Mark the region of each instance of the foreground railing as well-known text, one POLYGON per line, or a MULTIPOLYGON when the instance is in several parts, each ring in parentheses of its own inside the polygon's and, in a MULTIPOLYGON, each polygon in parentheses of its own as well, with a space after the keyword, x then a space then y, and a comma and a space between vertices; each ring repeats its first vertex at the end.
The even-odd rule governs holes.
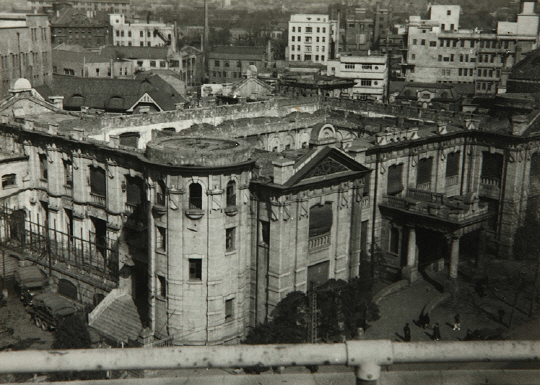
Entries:
POLYGON ((540 341, 530 341, 418 342, 414 343, 392 342, 388 340, 373 340, 369 341, 350 341, 340 344, 255 345, 170 347, 154 348, 68 350, 62 351, 22 351, 0 352, 0 373, 43 373, 64 371, 109 370, 151 370, 209 368, 231 368, 261 365, 266 366, 344 365, 354 367, 358 384, 376 384, 381 374, 381 367, 399 363, 470 362, 483 362, 536 361, 540 359, 540 341))

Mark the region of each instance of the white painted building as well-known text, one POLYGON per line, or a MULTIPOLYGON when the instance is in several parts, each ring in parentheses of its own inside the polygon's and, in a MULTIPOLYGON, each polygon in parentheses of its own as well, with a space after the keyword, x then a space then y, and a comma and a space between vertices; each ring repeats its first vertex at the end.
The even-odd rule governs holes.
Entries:
POLYGON ((288 44, 287 55, 290 61, 310 61, 317 63, 326 64, 329 59, 334 55, 334 43, 337 38, 337 21, 330 20, 329 15, 313 14, 296 14, 291 16, 289 23, 288 44))
POLYGON ((388 86, 388 78, 387 55, 370 55, 368 56, 340 56, 339 59, 327 61, 327 74, 346 79, 354 79, 356 85, 347 91, 351 98, 362 100, 383 100, 388 86))
POLYGON ((109 14, 110 24, 112 29, 113 45, 118 46, 134 46, 157 47, 169 45, 176 47, 175 40, 174 25, 155 22, 142 23, 138 22, 133 23, 126 21, 124 14, 109 14))

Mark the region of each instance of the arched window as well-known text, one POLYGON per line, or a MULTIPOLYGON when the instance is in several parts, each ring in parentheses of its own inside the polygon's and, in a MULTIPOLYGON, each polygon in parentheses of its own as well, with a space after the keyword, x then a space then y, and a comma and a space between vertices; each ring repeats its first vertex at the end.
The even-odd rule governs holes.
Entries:
POLYGON ((234 206, 236 206, 236 182, 232 180, 228 182, 226 189, 226 199, 227 207, 234 206))
POLYGON ((331 229, 333 220, 332 207, 332 203, 327 202, 323 205, 318 205, 311 207, 309 215, 309 237, 316 237, 325 234, 329 233, 331 229))
POLYGON ((200 184, 198 183, 192 183, 189 187, 189 208, 192 209, 202 209, 202 188, 200 184))

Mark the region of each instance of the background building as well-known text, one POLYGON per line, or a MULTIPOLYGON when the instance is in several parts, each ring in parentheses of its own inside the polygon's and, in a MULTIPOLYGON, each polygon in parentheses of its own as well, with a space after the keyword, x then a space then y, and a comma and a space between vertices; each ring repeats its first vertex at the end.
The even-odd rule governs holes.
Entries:
POLYGON ((9 95, 9 90, 13 82, 19 78, 25 78, 30 80, 33 85, 49 84, 52 79, 51 40, 49 22, 47 16, 38 14, 10 14, 2 13, 0 17, 0 95, 4 98, 9 95))
POLYGON ((93 12, 89 12, 79 11, 68 6, 59 16, 56 16, 51 19, 51 34, 53 47, 64 43, 72 45, 79 45, 86 48, 100 47, 111 43, 111 39, 110 28, 108 20, 104 18, 95 18, 93 12))
POLYGON ((529 52, 537 47, 539 30, 539 17, 535 12, 535 1, 521 1, 521 10, 516 22, 498 22, 496 33, 484 33, 478 30, 459 30, 459 6, 431 5, 430 20, 423 20, 418 16, 411 16, 409 20, 408 35, 408 49, 406 67, 406 81, 450 83, 474 83, 476 94, 492 94, 504 92, 506 88, 506 74, 509 69, 529 52))
POLYGON ((109 14, 109 20, 112 31, 112 43, 116 46, 141 46, 154 47, 167 46, 176 47, 176 39, 174 25, 162 23, 146 21, 147 22, 131 22, 126 19, 126 15, 122 14, 109 14))
POLYGON ((386 92, 388 88, 388 59, 387 55, 351 56, 347 56, 341 55, 338 60, 332 60, 327 62, 327 74, 346 79, 353 79, 355 82, 355 86, 347 91, 351 98, 360 100, 381 101, 387 98, 386 92))
POLYGON ((316 63, 326 64, 327 60, 331 59, 335 56, 337 36, 337 21, 330 20, 329 15, 311 14, 297 14, 292 16, 289 22, 288 39, 288 59, 292 61, 312 61, 316 63))

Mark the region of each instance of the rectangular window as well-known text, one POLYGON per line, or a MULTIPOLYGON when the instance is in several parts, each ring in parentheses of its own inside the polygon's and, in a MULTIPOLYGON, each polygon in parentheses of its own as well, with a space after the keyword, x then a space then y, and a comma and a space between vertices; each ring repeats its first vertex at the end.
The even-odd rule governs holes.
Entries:
POLYGON ((403 167, 403 164, 389 166, 388 171, 387 190, 387 194, 392 195, 398 194, 403 190, 402 175, 403 167))
POLYGON ((234 303, 234 299, 227 299, 225 302, 225 321, 232 321, 233 319, 234 303))
POLYGON ((426 40, 424 39, 421 40, 421 45, 425 46, 426 44, 426 40))
POLYGON ((269 246, 270 240, 270 223, 267 221, 261 221, 260 224, 260 243, 266 245, 264 246, 269 246))
POLYGON ((162 227, 158 226, 156 228, 156 249, 162 251, 166 251, 166 246, 167 240, 166 233, 166 229, 162 227))
POLYGON ((73 170, 72 161, 70 160, 65 160, 63 161, 64 169, 64 181, 65 185, 69 186, 73 186, 73 170))
POLYGON ((448 154, 447 158, 446 177, 456 176, 460 174, 459 173, 460 151, 457 152, 453 152, 449 154, 448 154))
POLYGON ((16 174, 7 174, 2 177, 2 188, 5 189, 12 187, 14 187, 16 184, 16 174))
POLYGON ((166 280, 164 276, 158 275, 157 277, 158 289, 157 291, 161 297, 166 297, 167 293, 167 287, 166 280))
POLYGON ((47 156, 44 154, 39 154, 40 170, 40 178, 43 180, 47 180, 48 178, 48 163, 47 156))
POLYGON ((436 41, 430 41, 430 47, 436 47, 437 45, 436 41))
POLYGON ((189 280, 202 280, 202 259, 189 259, 189 280))
POLYGON ((433 160, 432 156, 428 158, 421 159, 418 163, 417 174, 417 185, 426 184, 431 182, 431 177, 433 160))
POLYGON ((361 86, 371 86, 372 84, 372 80, 361 79, 361 86))
POLYGON ((231 251, 235 249, 235 228, 228 228, 230 229, 226 229, 226 251, 231 251))

